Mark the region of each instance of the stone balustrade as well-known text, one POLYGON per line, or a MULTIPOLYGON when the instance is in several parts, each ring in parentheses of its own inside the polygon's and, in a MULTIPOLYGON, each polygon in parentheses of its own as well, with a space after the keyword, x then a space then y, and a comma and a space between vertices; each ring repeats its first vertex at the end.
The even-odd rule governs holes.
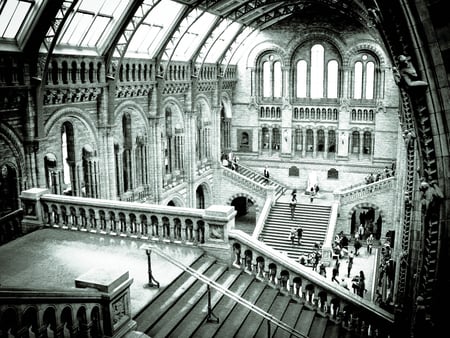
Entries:
POLYGON ((350 189, 342 190, 338 190, 334 192, 334 199, 340 201, 340 205, 346 204, 352 202, 356 200, 360 200, 365 198, 371 194, 379 192, 387 191, 395 188, 395 177, 391 177, 389 178, 383 179, 373 183, 357 186, 350 189))

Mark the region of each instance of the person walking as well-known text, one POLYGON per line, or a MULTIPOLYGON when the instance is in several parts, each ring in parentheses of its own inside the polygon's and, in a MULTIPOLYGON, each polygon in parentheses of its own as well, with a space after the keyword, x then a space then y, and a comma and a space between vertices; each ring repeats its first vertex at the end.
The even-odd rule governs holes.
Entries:
POLYGON ((315 191, 314 187, 311 187, 310 192, 310 202, 313 203, 314 199, 315 191))
POLYGON ((360 239, 356 239, 354 243, 354 247, 355 251, 354 255, 357 256, 359 256, 359 249, 360 249, 362 245, 360 241, 358 240, 360 239))
POLYGON ((373 241, 374 240, 373 235, 371 232, 370 234, 366 240, 367 249, 367 253, 370 255, 372 253, 373 241))
POLYGON ((292 194, 292 197, 289 205, 290 207, 291 215, 291 219, 293 220, 295 216, 295 211, 297 202, 296 195, 297 194, 292 194))
POLYGON ((365 292, 367 292, 366 288, 365 287, 365 276, 363 271, 361 270, 360 272, 358 284, 358 288, 357 293, 360 297, 364 297, 365 292))
POLYGON ((270 174, 268 168, 267 164, 264 169, 263 174, 265 178, 265 182, 268 183, 269 181, 270 174))
POLYGON ((292 245, 295 245, 295 237, 296 229, 293 228, 295 227, 292 227, 289 235, 289 239, 291 240, 292 245))
POLYGON ((351 270, 353 265, 353 260, 354 258, 353 251, 349 251, 351 252, 349 253, 347 263, 348 263, 347 270, 347 277, 350 277, 351 270))
POLYGON ((299 227, 298 226, 296 230, 297 232, 297 240, 299 246, 301 243, 302 236, 303 230, 300 226, 299 227))

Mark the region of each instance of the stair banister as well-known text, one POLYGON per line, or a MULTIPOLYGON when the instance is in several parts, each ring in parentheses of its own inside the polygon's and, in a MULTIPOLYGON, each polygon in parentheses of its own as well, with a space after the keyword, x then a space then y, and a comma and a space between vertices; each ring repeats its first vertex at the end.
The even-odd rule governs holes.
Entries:
POLYGON ((149 244, 144 244, 139 248, 145 250, 151 250, 158 254, 168 261, 194 277, 228 297, 243 306, 267 320, 268 322, 272 323, 296 337, 306 338, 307 336, 298 331, 294 328, 290 326, 248 301, 214 281, 190 267, 178 261, 165 253, 157 247, 149 244))

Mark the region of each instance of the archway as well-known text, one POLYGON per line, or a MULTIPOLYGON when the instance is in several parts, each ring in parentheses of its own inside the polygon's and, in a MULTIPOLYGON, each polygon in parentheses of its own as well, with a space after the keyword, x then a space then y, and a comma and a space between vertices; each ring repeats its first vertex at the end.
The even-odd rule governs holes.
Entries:
POLYGON ((233 199, 231 204, 235 209, 237 213, 235 219, 235 228, 243 231, 252 236, 256 223, 256 209, 254 203, 250 199, 245 196, 241 196, 233 199))
POLYGON ((357 232, 360 225, 363 225, 364 229, 364 234, 362 239, 365 240, 372 233, 377 241, 381 238, 382 231, 383 215, 382 211, 375 206, 368 204, 360 204, 351 209, 350 224, 350 232, 352 236, 357 232))

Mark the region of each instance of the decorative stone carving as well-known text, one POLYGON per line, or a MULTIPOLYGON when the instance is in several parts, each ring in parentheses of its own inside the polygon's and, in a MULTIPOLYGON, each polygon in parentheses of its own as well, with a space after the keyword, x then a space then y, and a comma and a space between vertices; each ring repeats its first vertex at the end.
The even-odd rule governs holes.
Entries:
POLYGON ((394 73, 394 79, 398 86, 403 85, 409 88, 413 87, 418 88, 424 88, 428 86, 427 82, 420 80, 415 68, 410 61, 410 57, 403 55, 398 55, 398 64, 399 64, 398 68, 394 67, 393 69, 394 73))

